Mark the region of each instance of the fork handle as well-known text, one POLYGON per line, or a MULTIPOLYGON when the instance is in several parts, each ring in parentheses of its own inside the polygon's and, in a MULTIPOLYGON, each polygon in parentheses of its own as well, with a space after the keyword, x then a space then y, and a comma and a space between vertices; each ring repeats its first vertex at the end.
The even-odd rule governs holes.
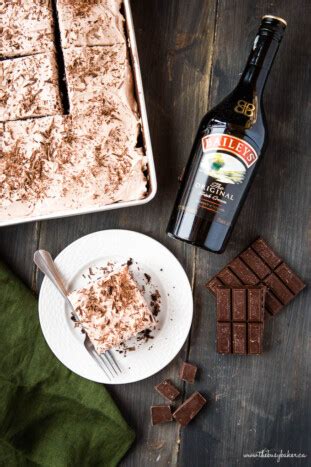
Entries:
POLYGON ((49 252, 44 250, 37 250, 34 254, 34 261, 37 266, 53 283, 57 288, 64 298, 69 301, 68 294, 61 277, 49 252))

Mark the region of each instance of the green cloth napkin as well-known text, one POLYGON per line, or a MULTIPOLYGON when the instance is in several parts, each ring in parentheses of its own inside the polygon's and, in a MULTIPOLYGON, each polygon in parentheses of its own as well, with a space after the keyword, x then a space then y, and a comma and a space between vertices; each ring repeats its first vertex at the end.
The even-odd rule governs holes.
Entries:
POLYGON ((108 466, 116 466, 134 440, 134 432, 129 428, 103 385, 86 380, 69 371, 57 360, 48 347, 43 338, 38 320, 37 301, 28 288, 0 262, 0 465, 7 467, 19 467, 40 465, 53 467, 108 466))

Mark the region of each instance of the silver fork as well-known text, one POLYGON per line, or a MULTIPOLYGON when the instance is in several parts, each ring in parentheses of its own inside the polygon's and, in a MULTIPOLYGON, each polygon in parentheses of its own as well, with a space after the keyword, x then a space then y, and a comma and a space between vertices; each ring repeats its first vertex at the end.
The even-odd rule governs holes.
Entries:
POLYGON ((71 302, 68 297, 68 293, 65 287, 59 271, 58 270, 52 258, 50 253, 44 250, 37 250, 34 254, 34 262, 37 266, 53 283, 69 305, 73 316, 77 322, 85 332, 84 346, 88 352, 104 372, 108 378, 110 380, 121 372, 121 370, 112 353, 109 351, 102 353, 98 353, 87 334, 77 315, 71 302))

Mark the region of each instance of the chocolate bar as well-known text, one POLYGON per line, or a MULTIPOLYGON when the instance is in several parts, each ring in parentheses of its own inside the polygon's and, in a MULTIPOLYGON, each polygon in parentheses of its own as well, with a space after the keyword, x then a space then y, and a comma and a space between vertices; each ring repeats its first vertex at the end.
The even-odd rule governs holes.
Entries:
POLYGON ((173 420, 170 406, 168 405, 160 405, 156 406, 152 406, 150 409, 151 413, 151 422, 153 426, 158 424, 163 423, 169 422, 173 420))
POLYGON ((242 288, 229 288, 219 287, 216 289, 217 317, 217 352, 224 354, 239 354, 243 355, 250 354, 260 354, 262 351, 262 341, 264 322, 264 305, 266 288, 255 286, 245 286, 242 288))
POLYGON ((170 380, 166 379, 161 383, 155 386, 155 390, 168 400, 173 401, 180 395, 180 391, 172 384, 170 380))
POLYGON ((186 426, 198 413, 206 403, 206 399, 198 392, 194 392, 183 404, 181 404, 173 414, 174 419, 178 422, 183 426, 186 426))
POLYGON ((209 281, 206 286, 214 294, 216 294, 216 289, 223 286, 232 287, 239 287, 247 285, 263 285, 267 287, 265 306, 266 311, 273 316, 278 313, 305 287, 304 283, 296 274, 271 248, 262 238, 257 238, 248 248, 243 251, 209 281))
POLYGON ((194 383, 195 378, 197 371, 197 366, 194 365, 187 362, 183 362, 181 367, 180 370, 179 375, 180 379, 190 383, 194 383))

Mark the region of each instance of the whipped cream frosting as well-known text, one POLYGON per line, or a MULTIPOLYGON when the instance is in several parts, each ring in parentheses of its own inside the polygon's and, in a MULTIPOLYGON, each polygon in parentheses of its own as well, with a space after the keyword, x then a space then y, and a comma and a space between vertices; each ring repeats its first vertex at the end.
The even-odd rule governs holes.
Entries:
POLYGON ((9 57, 29 55, 54 50, 53 17, 51 4, 51 0, 5 0, 0 2, 0 18, 1 28, 0 57, 9 57))
POLYGON ((90 283, 86 287, 76 290, 69 295, 69 297, 80 320, 96 350, 100 353, 118 346, 138 333, 154 327, 155 323, 151 312, 146 302, 130 272, 128 266, 124 266, 118 271, 113 272, 107 276, 90 283))
POLYGON ((97 46, 114 45, 120 43, 125 43, 124 26, 124 18, 119 11, 120 6, 117 2, 97 0, 91 2, 71 0, 59 0, 57 2, 62 44, 63 48, 82 46, 97 46))
POLYGON ((97 207, 121 201, 129 201, 143 198, 146 193, 146 179, 143 172, 146 168, 146 159, 142 150, 133 146, 133 135, 125 133, 123 123, 118 120, 98 118, 76 117, 68 115, 6 123, 3 140, 3 152, 0 161, 0 219, 21 218, 30 214, 38 216, 45 214, 58 212, 63 213, 76 209, 97 207))
POLYGON ((0 61, 0 121, 15 120, 28 117, 52 115, 61 113, 62 111, 58 81, 57 66, 54 53, 46 53, 0 61))
POLYGON ((135 112, 137 111, 137 106, 133 91, 133 80, 131 68, 127 56, 127 50, 125 44, 119 44, 112 46, 104 46, 84 47, 64 49, 64 55, 70 102, 70 108, 72 113, 88 112, 90 108, 95 112, 102 108, 104 102, 109 102, 112 94, 135 112))
MULTIPOLYGON (((53 51, 0 61, 0 120, 6 123, 0 127, 0 223, 12 219, 18 221, 30 216, 37 217, 52 214, 64 215, 80 210, 91 210, 113 203, 143 199, 147 194, 146 161, 142 148, 136 147, 141 127, 134 93, 132 71, 129 63, 124 28, 124 19, 120 12, 122 0, 58 0, 57 5, 60 22, 66 79, 70 105, 70 115, 62 115, 57 65, 53 51), (64 43, 66 28, 77 32, 77 39, 64 43), (109 42, 109 46, 95 45, 96 37, 100 45, 109 42)), ((27 0, 20 2, 13 0, 18 21, 26 28, 39 14, 40 6, 42 21, 37 19, 44 30, 47 26, 51 6, 49 0, 27 0)), ((11 10, 6 1, 5 16, 11 10)), ((18 37, 20 29, 15 31, 18 37)))

